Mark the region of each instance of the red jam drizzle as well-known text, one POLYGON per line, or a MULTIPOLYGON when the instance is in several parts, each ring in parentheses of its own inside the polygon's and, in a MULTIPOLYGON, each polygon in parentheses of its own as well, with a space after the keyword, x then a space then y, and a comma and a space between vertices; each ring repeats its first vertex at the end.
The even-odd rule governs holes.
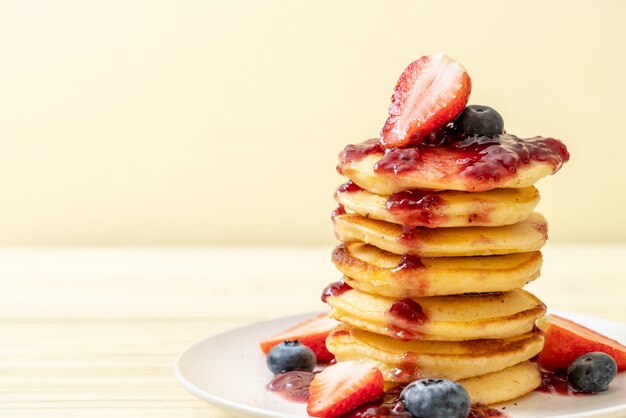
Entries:
POLYGON ((412 299, 408 298, 404 298, 406 299, 397 300, 394 302, 388 312, 388 314, 414 324, 420 325, 426 322, 427 318, 422 309, 421 305, 412 299))
POLYGON ((276 393, 288 401, 300 403, 306 403, 309 397, 309 390, 311 382, 315 376, 315 373, 302 371, 292 371, 276 375, 274 378, 267 386, 268 390, 276 393))
POLYGON ((374 138, 358 144, 348 144, 340 154, 340 164, 337 168, 337 170, 341 175, 341 165, 347 164, 358 161, 367 156, 370 155, 383 152, 383 149, 378 138, 374 138))
POLYGON ((323 290, 321 298, 322 302, 326 302, 328 297, 334 296, 338 296, 353 288, 345 283, 343 279, 341 279, 338 281, 330 284, 323 290))
POLYGON ((401 360, 396 368, 392 372, 396 381, 408 383, 414 380, 421 378, 421 371, 418 367, 418 358, 417 354, 411 352, 407 352, 402 356, 401 360))
POLYGON ((351 181, 348 181, 340 186, 337 190, 337 193, 354 193, 362 191, 363 189, 359 186, 351 181))
POLYGON ((479 418, 496 417, 500 417, 505 418, 510 416, 499 410, 492 408, 479 404, 473 404, 471 408, 468 418, 479 418))
POLYGON ((375 173, 380 173, 398 175, 396 174, 412 171, 420 164, 421 160, 420 152, 418 148, 395 148, 387 150, 382 158, 375 164, 374 169, 375 173))
POLYGON ((392 271, 394 273, 409 271, 423 268, 426 266, 422 262, 421 258, 419 256, 410 254, 404 254, 401 259, 396 266, 392 271))
POLYGON ((554 372, 542 371, 542 384, 535 391, 551 394, 555 394, 563 396, 574 396, 591 395, 594 393, 578 392, 570 386, 567 378, 567 374, 565 370, 561 370, 554 372))
POLYGON ((400 224, 410 226, 435 226, 443 219, 440 213, 445 202, 436 192, 414 189, 394 193, 387 198, 386 205, 386 209, 391 212, 400 224))
POLYGON ((331 214, 331 218, 333 218, 333 219, 338 216, 346 214, 346 211, 344 206, 343 205, 339 205, 331 214))
POLYGON ((412 416, 405 408, 403 403, 400 400, 400 395, 405 386, 401 385, 393 388, 386 392, 383 397, 377 400, 361 406, 346 414, 342 415, 342 418, 373 418, 396 417, 402 417, 411 418, 412 416))
MULTIPOLYGON (((515 174, 519 167, 537 161, 551 165, 553 173, 559 170, 563 164, 569 160, 569 154, 565 145, 556 139, 537 136, 532 138, 521 138, 508 134, 493 136, 472 136, 446 127, 428 135, 427 140, 417 146, 406 148, 395 148, 384 150, 384 156, 374 165, 374 171, 381 174, 395 175, 416 170, 427 153, 432 154, 437 149, 444 149, 453 153, 449 157, 455 159, 462 175, 483 182, 498 182, 515 174)), ((341 166, 361 159, 370 154, 383 153, 383 149, 375 138, 359 144, 348 145, 341 154, 341 162, 338 170, 341 174, 341 166)))
POLYGON ((512 135, 501 135, 493 137, 477 136, 468 137, 464 134, 460 134, 454 139, 447 142, 461 154, 456 163, 463 167, 462 173, 467 176, 482 181, 499 181, 515 173, 521 165, 529 164, 532 160, 551 164, 554 173, 559 170, 563 164, 569 160, 569 154, 564 144, 553 138, 536 137, 525 139, 512 135))
POLYGON ((403 340, 411 340, 421 338, 422 334, 418 331, 409 327, 422 325, 428 320, 419 303, 409 298, 404 299, 395 301, 387 312, 388 322, 388 329, 393 332, 396 338, 403 340))
POLYGON ((429 284, 428 280, 420 271, 426 268, 419 256, 410 254, 404 254, 396 266, 391 270, 395 277, 403 282, 405 286, 410 286, 414 293, 421 295, 426 294, 429 284))
POLYGON ((416 227, 412 226, 403 226, 403 228, 401 236, 397 238, 397 241, 409 247, 418 247, 418 233, 416 227))

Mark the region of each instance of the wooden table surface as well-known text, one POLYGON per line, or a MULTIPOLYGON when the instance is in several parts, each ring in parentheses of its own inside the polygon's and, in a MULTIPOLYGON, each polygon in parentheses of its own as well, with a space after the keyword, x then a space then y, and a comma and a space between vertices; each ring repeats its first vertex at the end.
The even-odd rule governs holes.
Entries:
MULTIPOLYGON (((256 321, 284 315, 325 309, 318 296, 327 283, 340 277, 329 260, 330 248, 269 248, 230 247, 226 248, 21 249, 0 251, 0 418, 132 417, 223 418, 226 414, 195 398, 178 385, 173 375, 172 366, 178 354, 192 344, 213 334, 256 321)), ((626 245, 583 246, 579 245, 553 246, 545 247, 543 276, 527 287, 545 301, 550 308, 594 315, 626 323, 626 245)))

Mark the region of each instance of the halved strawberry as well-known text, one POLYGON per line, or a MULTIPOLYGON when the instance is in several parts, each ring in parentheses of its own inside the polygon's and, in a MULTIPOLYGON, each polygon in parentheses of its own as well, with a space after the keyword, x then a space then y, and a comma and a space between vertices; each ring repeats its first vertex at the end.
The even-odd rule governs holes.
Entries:
POLYGON ((614 358, 617 363, 619 371, 626 370, 626 347, 618 342, 567 319, 554 315, 550 315, 544 318, 540 326, 545 330, 545 342, 543 350, 539 353, 538 364, 547 370, 567 369, 574 360, 585 353, 600 351, 608 354, 614 358))
POLYGON ((420 143, 425 136, 455 119, 466 106, 471 90, 471 79, 463 66, 442 53, 429 56, 425 56, 410 64, 401 75, 396 85, 389 109, 389 116, 381 132, 381 144, 386 148, 406 146, 409 142, 420 143))
POLYGON ((372 363, 364 362, 347 361, 334 364, 315 376, 311 383, 307 409, 308 414, 315 417, 333 418, 352 410, 357 407, 366 403, 382 397, 384 393, 384 381, 382 373, 372 363))
POLYGON ((287 340, 297 340, 302 344, 308 347, 315 353, 318 362, 327 362, 333 359, 334 355, 327 350, 325 342, 326 338, 329 334, 339 323, 335 320, 330 318, 327 313, 324 313, 284 331, 279 334, 261 342, 260 346, 264 353, 268 353, 275 345, 287 340))

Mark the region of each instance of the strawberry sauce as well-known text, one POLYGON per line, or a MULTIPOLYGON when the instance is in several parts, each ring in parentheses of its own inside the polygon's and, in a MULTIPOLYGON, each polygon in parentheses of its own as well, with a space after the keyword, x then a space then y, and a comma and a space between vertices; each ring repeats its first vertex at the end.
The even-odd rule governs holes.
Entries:
POLYGON ((413 327, 422 325, 428 320, 420 305, 415 300, 408 298, 394 301, 387 313, 388 321, 388 329, 393 332, 396 338, 403 340, 411 340, 421 338, 422 334, 414 329, 413 327))
POLYGON ((276 375, 274 378, 267 386, 268 390, 276 393, 286 400, 299 403, 306 403, 309 397, 309 390, 311 382, 315 376, 315 373, 302 371, 292 371, 276 375))
POLYGON ((408 254, 404 254, 401 259, 397 265, 392 271, 394 273, 409 271, 425 268, 425 266, 422 262, 421 258, 419 256, 415 255, 408 254))
POLYGON ((542 385, 535 390, 539 392, 564 396, 576 396, 593 395, 594 393, 579 392, 572 388, 569 384, 566 370, 555 371, 557 372, 542 371, 542 385))
MULTIPOLYGON (((373 138, 358 144, 348 144, 340 154, 340 165, 347 164, 358 161, 366 157, 366 156, 383 152, 383 149, 378 138, 373 138)), ((341 174, 340 166, 338 166, 337 171, 341 174)))
POLYGON ((322 302, 326 302, 328 297, 335 296, 339 296, 347 291, 352 289, 352 287, 345 283, 343 279, 341 279, 338 281, 330 284, 323 290, 321 298, 322 302))
POLYGON ((413 189, 394 193, 387 198, 386 205, 386 209, 393 214, 396 219, 400 224, 408 226, 435 226, 444 219, 441 214, 442 206, 446 203, 437 193, 425 190, 413 189))
POLYGON ((336 192, 339 193, 354 193, 362 191, 363 189, 359 186, 351 181, 349 181, 339 186, 339 187, 336 192))
POLYGON ((400 173, 412 171, 421 163, 420 148, 395 148, 387 150, 382 158, 375 164, 374 169, 376 173, 394 174, 395 175, 400 173))
POLYGON ((340 215, 346 214, 346 211, 344 206, 343 205, 339 205, 331 214, 331 218, 335 219, 334 218, 340 215))
POLYGON ((403 148, 392 148, 384 151, 374 138, 357 145, 348 145, 341 154, 339 173, 342 165, 358 161, 370 154, 384 154, 374 167, 375 173, 393 176, 415 170, 426 160, 439 161, 443 158, 447 162, 454 161, 461 175, 483 182, 497 182, 514 175, 520 167, 535 161, 550 164, 553 173, 559 170, 563 164, 568 161, 570 156, 564 144, 557 139, 544 137, 520 138, 514 135, 506 134, 491 136, 472 136, 446 127, 430 134, 427 141, 411 147, 403 148))

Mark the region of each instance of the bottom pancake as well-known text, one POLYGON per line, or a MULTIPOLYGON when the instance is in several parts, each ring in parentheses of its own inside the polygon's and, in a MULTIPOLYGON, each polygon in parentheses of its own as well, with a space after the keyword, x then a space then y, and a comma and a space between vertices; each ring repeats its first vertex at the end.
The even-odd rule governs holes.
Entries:
POLYGON ((507 401, 518 398, 527 394, 541 385, 542 378, 536 362, 524 361, 506 369, 459 381, 464 386, 468 392, 472 403, 488 405, 507 401))
POLYGON ((407 383, 420 378, 443 378, 453 380, 461 380, 502 370, 534 357, 542 350, 544 338, 541 331, 537 329, 525 334, 504 339, 463 341, 459 342, 441 341, 402 341, 365 331, 342 324, 331 333, 326 340, 327 349, 333 353, 338 361, 367 360, 374 362, 383 374, 385 381, 399 383, 407 383))

